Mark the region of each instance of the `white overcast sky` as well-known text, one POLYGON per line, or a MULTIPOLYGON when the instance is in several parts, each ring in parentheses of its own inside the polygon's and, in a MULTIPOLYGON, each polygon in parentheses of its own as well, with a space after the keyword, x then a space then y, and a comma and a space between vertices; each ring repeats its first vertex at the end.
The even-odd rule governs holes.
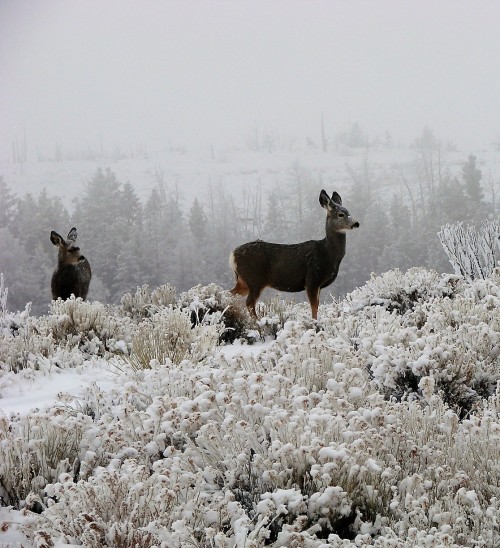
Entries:
POLYGON ((332 136, 356 121, 372 136, 389 130, 395 138, 409 143, 428 124, 439 138, 453 140, 462 148, 488 147, 500 134, 500 1, 428 0, 327 0, 240 0, 161 1, 147 0, 0 0, 0 159, 8 157, 12 141, 26 133, 29 146, 53 151, 56 141, 65 146, 97 147, 100 139, 109 147, 170 142, 181 145, 242 144, 255 128, 285 136, 319 139, 320 118, 323 113, 328 131, 332 136))

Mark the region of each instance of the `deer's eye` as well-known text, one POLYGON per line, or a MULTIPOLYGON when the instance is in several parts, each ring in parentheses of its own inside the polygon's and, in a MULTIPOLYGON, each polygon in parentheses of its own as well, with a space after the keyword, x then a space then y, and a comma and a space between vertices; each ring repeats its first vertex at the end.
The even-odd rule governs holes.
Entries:
POLYGON ((340 213, 337 215, 341 218, 345 217, 345 214, 341 212, 342 213, 340 213))

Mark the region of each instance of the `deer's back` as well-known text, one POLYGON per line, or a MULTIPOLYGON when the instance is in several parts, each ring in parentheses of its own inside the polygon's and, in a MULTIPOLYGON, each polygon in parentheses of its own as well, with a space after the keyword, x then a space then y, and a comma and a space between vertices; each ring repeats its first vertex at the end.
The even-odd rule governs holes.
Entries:
POLYGON ((241 245, 234 250, 233 255, 237 273, 249 286, 262 287, 268 286, 278 290, 290 292, 302 291, 306 285, 306 281, 316 277, 318 286, 322 284, 322 279, 328 277, 323 273, 330 269, 328 265, 329 259, 325 251, 325 240, 312 240, 296 244, 283 244, 269 243, 258 240, 241 245))
POLYGON ((60 298, 64 300, 69 298, 73 293, 76 297, 80 297, 85 300, 87 295, 91 276, 90 266, 87 259, 75 265, 59 264, 53 274, 51 282, 52 297, 55 299, 60 298))

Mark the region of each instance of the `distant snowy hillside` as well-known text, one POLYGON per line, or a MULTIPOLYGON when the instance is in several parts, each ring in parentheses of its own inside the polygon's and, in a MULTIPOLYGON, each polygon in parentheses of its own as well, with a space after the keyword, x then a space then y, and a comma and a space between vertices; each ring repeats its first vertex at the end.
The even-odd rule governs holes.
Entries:
MULTIPOLYGON (((62 159, 58 161, 31 161, 21 164, 4 161, 0 163, 0 174, 19 197, 29 192, 36 196, 44 187, 52 195, 61 197, 65 206, 71 210, 74 198, 80 194, 99 168, 110 168, 121 182, 130 182, 144 201, 160 181, 173 191, 178 191, 184 206, 191 204, 195 197, 206 201, 210 193, 221 189, 240 199, 259 186, 265 194, 280 184, 284 187, 298 167, 310 172, 313 177, 324 184, 330 193, 334 189, 345 192, 355 178, 371 178, 374 187, 390 198, 393 193, 407 192, 406 183, 417 192, 420 182, 414 177, 415 165, 423 162, 428 151, 409 149, 386 149, 378 147, 356 148, 341 147, 325 153, 317 149, 293 146, 291 150, 255 151, 240 149, 187 151, 167 149, 125 154, 118 152, 101 156, 94 154, 88 159, 62 159)), ((500 153, 491 151, 442 151, 427 159, 435 164, 432 168, 457 174, 470 153, 474 153, 487 176, 496 181, 500 174, 500 153)))

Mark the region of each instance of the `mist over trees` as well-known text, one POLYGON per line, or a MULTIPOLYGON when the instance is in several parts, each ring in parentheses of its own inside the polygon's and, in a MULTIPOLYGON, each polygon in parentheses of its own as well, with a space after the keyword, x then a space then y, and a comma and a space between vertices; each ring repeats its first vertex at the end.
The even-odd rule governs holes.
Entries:
MULTIPOLYGON (((276 242, 294 242, 324 238, 324 217, 318 202, 319 192, 324 186, 329 193, 335 189, 298 163, 291 165, 284 180, 265 190, 258 184, 238 198, 221 188, 210 186, 190 203, 182 200, 179 190, 167 182, 160 170, 156 175, 157 185, 142 202, 133 184, 127 181, 120 181, 111 169, 98 169, 69 211, 59 197, 50 196, 44 188, 37 197, 29 194, 17 198, 0 176, 0 268, 9 289, 8 309, 22 309, 31 301, 33 314, 47 313, 50 298, 50 279, 56 264, 56 251, 49 239, 51 229, 64 234, 73 226, 77 227, 81 249, 90 262, 93 274, 88 298, 106 303, 118 302, 123 295, 145 284, 153 288, 168 282, 180 292, 199 284, 216 283, 228 289, 232 287, 233 275, 228 264, 228 255, 235 246, 255 238, 276 242)), ((415 266, 433 268, 439 272, 452 271, 437 234, 443 225, 459 221, 476 224, 498 215, 494 183, 485 180, 474 155, 466 156, 459 172, 454 173, 446 167, 440 143, 427 128, 414 144, 415 160, 411 171, 396 168, 400 185, 382 189, 368 161, 358 169, 346 167, 349 178, 348 190, 341 192, 344 204, 361 224, 360 229, 348 234, 347 251, 336 282, 322 293, 322 299, 328 299, 328 294, 342 295, 363 284, 372 272, 381 273, 394 268, 406 269, 415 266)), ((357 125, 344 139, 352 146, 362 146, 364 139, 357 125)), ((298 296, 284 294, 285 299, 298 296)))

